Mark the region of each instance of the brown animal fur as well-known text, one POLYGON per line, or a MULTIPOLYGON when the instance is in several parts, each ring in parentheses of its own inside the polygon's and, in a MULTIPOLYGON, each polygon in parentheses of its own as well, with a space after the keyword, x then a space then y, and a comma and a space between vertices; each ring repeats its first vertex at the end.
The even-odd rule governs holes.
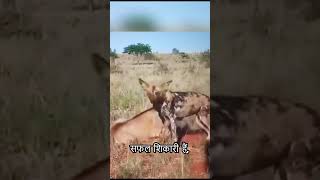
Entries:
POLYGON ((152 108, 150 108, 145 111, 144 111, 139 114, 128 120, 118 120, 113 124, 112 124, 110 129, 111 133, 111 139, 113 139, 114 143, 121 143, 125 144, 129 142, 134 140, 138 140, 140 141, 145 140, 156 137, 165 136, 166 136, 165 127, 160 118, 156 110, 152 108))

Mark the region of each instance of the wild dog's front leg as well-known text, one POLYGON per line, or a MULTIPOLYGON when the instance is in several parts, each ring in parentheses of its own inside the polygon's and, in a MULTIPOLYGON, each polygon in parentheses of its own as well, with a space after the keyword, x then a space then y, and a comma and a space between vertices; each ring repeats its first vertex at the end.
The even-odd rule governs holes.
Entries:
POLYGON ((171 137, 170 124, 170 123, 168 119, 164 118, 165 119, 163 123, 163 127, 161 128, 160 137, 165 138, 169 137, 170 135, 171 137))
POLYGON ((176 131, 177 127, 176 129, 175 119, 175 115, 174 114, 170 114, 170 119, 171 127, 172 137, 174 142, 177 142, 178 138, 177 137, 177 132, 176 131))
POLYGON ((176 142, 178 138, 177 137, 176 130, 175 117, 176 119, 174 112, 171 112, 170 109, 170 105, 168 103, 164 102, 161 108, 161 112, 162 116, 166 118, 166 119, 170 121, 170 126, 171 136, 174 142, 176 142))

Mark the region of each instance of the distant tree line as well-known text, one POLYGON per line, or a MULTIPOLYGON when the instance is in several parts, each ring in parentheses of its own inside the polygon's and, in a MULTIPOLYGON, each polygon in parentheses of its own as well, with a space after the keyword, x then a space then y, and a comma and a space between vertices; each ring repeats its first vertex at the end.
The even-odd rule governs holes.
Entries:
MULTIPOLYGON (((123 54, 124 53, 130 54, 138 56, 139 55, 144 55, 144 56, 153 58, 155 58, 150 56, 153 55, 152 52, 151 46, 148 44, 138 43, 136 44, 132 44, 124 48, 123 54)), ((207 61, 211 60, 210 59, 210 49, 207 50, 200 53, 200 60, 207 61)), ((172 54, 176 55, 180 55, 183 58, 190 58, 190 57, 187 53, 183 52, 180 52, 177 48, 173 48, 172 50, 172 54)), ((110 57, 113 59, 118 58, 118 56, 115 49, 112 51, 111 47, 110 49, 110 57)))

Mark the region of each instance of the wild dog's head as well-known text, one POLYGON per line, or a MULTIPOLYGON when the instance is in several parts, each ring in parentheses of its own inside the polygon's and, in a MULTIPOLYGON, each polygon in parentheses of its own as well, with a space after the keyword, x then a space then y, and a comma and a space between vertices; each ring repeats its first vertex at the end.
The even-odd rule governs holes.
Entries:
POLYGON ((167 94, 169 91, 169 86, 172 82, 172 80, 169 81, 161 84, 160 86, 152 85, 151 85, 140 78, 139 77, 139 82, 149 99, 152 104, 155 104, 165 102, 163 101, 167 100, 167 94))

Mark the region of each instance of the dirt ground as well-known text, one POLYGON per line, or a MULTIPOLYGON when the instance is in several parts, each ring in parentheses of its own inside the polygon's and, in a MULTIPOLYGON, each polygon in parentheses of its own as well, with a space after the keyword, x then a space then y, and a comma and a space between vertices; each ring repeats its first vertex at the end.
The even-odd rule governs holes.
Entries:
MULTIPOLYGON (((189 134, 183 137, 181 141, 188 143, 188 154, 182 153, 182 148, 180 147, 179 153, 133 153, 129 150, 128 146, 113 147, 111 150, 110 174, 112 178, 179 178, 191 178, 204 179, 208 178, 208 166, 207 157, 205 153, 205 140, 206 136, 204 132, 200 133, 194 134, 189 134)), ((171 144, 166 140, 160 140, 155 139, 154 142, 158 142, 161 144, 171 144)))

